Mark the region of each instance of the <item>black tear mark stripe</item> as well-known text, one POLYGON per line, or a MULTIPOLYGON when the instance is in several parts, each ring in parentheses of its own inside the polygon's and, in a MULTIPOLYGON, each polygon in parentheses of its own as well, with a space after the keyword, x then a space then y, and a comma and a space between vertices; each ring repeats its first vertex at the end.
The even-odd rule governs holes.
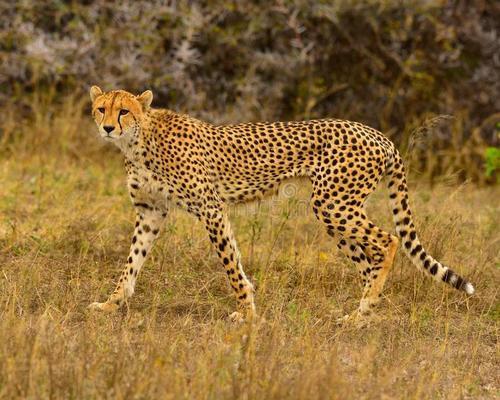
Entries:
POLYGON ((120 100, 120 104, 119 106, 120 110, 118 112, 118 124, 120 128, 120 132, 123 133, 123 130, 120 119, 122 115, 121 114, 121 110, 123 106, 123 96, 120 100))

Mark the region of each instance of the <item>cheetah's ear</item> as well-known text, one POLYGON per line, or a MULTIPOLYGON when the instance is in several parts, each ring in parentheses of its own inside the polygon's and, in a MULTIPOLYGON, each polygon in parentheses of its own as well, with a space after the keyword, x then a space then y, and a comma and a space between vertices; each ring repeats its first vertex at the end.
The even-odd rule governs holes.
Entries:
POLYGON ((145 90, 141 95, 137 96, 137 99, 141 104, 144 110, 148 110, 150 108, 153 98, 153 94, 151 90, 145 90))
POLYGON ((96 98, 103 94, 103 92, 101 88, 95 85, 90 88, 90 97, 92 102, 94 102, 96 98))

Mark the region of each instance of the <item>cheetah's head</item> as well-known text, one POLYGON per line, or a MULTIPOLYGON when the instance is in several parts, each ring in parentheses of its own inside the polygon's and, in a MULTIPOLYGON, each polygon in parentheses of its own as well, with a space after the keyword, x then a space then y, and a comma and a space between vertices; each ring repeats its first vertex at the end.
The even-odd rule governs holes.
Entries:
POLYGON ((92 115, 98 127, 99 132, 102 137, 108 140, 113 140, 132 135, 138 131, 143 114, 149 109, 153 98, 153 94, 149 89, 138 96, 122 90, 116 90, 105 93, 97 86, 92 86, 90 90, 90 96, 92 103, 92 115))

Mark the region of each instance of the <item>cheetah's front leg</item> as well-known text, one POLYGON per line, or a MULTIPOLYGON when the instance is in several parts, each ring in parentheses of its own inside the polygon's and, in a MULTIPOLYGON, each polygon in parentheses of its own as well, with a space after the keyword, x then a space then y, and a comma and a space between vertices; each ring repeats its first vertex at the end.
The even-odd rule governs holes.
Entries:
POLYGON ((116 288, 113 293, 106 302, 102 303, 96 302, 90 304, 89 308, 110 312, 114 311, 120 307, 134 292, 135 283, 140 270, 147 256, 151 249, 155 239, 159 233, 162 224, 167 214, 150 207, 141 206, 136 208, 136 220, 134 233, 130 250, 126 265, 121 274, 116 288))
POLYGON ((227 214, 220 208, 210 211, 206 211, 203 218, 212 243, 225 268, 231 286, 235 293, 237 301, 237 311, 230 315, 230 319, 235 322, 250 321, 255 315, 255 309, 253 291, 253 287, 245 275, 240 260, 240 255, 230 224, 227 214))

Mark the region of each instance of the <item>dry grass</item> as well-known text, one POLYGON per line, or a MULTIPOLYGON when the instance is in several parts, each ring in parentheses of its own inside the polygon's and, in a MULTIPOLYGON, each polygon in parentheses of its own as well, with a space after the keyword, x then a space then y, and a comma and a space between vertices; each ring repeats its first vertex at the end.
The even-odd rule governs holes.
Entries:
MULTIPOLYGON (((287 185, 285 194, 256 206, 233 209, 233 222, 247 272, 257 286, 257 309, 266 320, 251 328, 231 326, 226 319, 235 306, 226 279, 202 227, 181 211, 174 211, 144 270, 128 309, 111 316, 89 313, 85 308, 93 300, 103 300, 112 288, 126 255, 133 226, 133 211, 127 197, 120 154, 98 142, 87 117, 82 117, 79 102, 68 102, 64 111, 70 118, 42 111, 19 124, 8 118, 3 123, 4 138, 0 167, 0 398, 60 399, 64 398, 269 399, 296 398, 319 399, 378 399, 495 398, 499 395, 498 334, 499 309, 498 298, 499 238, 498 187, 482 188, 441 184, 432 189, 411 181, 412 202, 420 235, 430 252, 472 280, 478 292, 472 299, 424 278, 401 253, 388 280, 378 320, 366 329, 336 326, 335 319, 356 307, 361 290, 355 269, 335 248, 307 208, 307 189, 300 189, 295 198, 287 197, 296 187, 287 185)), ((379 191, 369 203, 370 214, 386 228, 392 229, 385 190, 379 191)))

